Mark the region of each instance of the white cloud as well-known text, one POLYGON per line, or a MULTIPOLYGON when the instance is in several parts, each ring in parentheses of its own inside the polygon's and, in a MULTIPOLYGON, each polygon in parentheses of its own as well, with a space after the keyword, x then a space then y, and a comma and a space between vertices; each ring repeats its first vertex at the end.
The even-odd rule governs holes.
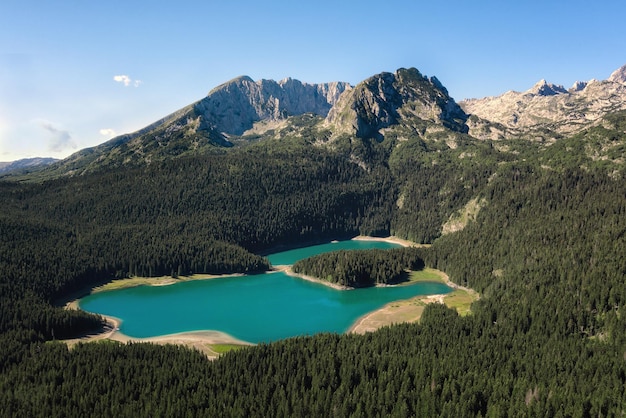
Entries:
POLYGON ((60 129, 54 126, 51 122, 45 121, 39 121, 38 123, 40 127, 47 131, 51 136, 48 143, 48 150, 52 152, 62 152, 68 149, 76 149, 77 146, 70 133, 66 130, 60 129))
POLYGON ((114 81, 122 83, 126 86, 129 86, 132 80, 131 79, 131 78, 126 75, 116 75, 113 77, 114 81))
POLYGON ((116 134, 115 130, 110 128, 102 128, 104 129, 100 129, 99 133, 104 136, 111 138, 115 136, 116 134))
POLYGON ((113 80, 117 82, 122 83, 127 87, 133 85, 134 87, 138 87, 142 84, 142 80, 135 80, 131 79, 128 75, 114 75, 113 80))

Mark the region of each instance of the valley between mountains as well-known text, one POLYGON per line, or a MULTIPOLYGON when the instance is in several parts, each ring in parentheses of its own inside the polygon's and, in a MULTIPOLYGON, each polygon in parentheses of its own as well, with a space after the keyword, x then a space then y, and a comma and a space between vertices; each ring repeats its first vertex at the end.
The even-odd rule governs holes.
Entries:
POLYGON ((212 89, 205 97, 141 129, 50 164, 22 167, 1 177, 0 254, 0 403, 6 416, 161 416, 165 415, 226 416, 622 416, 626 407, 626 282, 626 65, 604 80, 589 80, 568 88, 542 80, 527 91, 456 102, 440 80, 409 67, 377 74, 353 86, 346 83, 308 84, 292 79, 277 81, 238 77, 212 89), (78 310, 63 309, 53 302, 76 291, 131 277, 185 277, 197 274, 248 274, 271 270, 266 254, 273 250, 360 236, 396 237, 424 245, 407 259, 397 255, 344 256, 330 278, 360 277, 366 282, 399 270, 405 262, 445 272, 451 282, 481 294, 464 313, 438 302, 421 306, 420 322, 390 325, 364 334, 321 333, 232 350, 210 362, 197 350, 182 346, 104 341, 69 346, 58 341, 102 328, 103 318, 78 310))

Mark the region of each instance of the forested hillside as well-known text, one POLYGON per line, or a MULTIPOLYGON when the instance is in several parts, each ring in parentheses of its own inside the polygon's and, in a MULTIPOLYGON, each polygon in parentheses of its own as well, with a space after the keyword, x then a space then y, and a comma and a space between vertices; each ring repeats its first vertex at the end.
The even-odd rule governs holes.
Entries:
POLYGON ((302 131, 282 132, 225 150, 217 148, 203 153, 41 182, 0 182, 3 210, 0 214, 0 405, 5 416, 371 416, 621 416, 626 410, 626 324, 622 310, 626 301, 626 211, 623 113, 608 116, 602 125, 550 145, 525 141, 478 141, 462 133, 429 128, 419 132, 417 119, 392 126, 382 138, 359 138, 346 134, 333 138, 302 135, 302 131), (290 246, 358 235, 399 236, 433 246, 419 252, 426 265, 446 271, 452 281, 475 289, 483 295, 465 318, 438 304, 427 307, 419 324, 394 326, 366 335, 319 335, 241 349, 210 363, 198 352, 178 347, 104 342, 80 345, 71 350, 55 340, 100 327, 100 317, 54 307, 54 299, 79 289, 125 276, 262 271, 271 267, 260 255, 279 245, 290 246), (457 231, 442 235, 443 225, 464 211, 469 202, 480 202, 457 231))

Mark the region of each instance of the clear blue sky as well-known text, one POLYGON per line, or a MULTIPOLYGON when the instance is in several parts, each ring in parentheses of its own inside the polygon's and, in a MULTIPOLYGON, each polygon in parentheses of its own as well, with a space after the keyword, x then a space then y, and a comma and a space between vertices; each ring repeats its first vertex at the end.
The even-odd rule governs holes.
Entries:
POLYGON ((0 5, 0 162, 35 156, 64 157, 82 148, 98 144, 116 135, 131 132, 205 96, 212 88, 239 75, 278 80, 289 76, 310 83, 337 81, 357 83, 374 74, 403 67, 416 67, 424 74, 438 77, 455 99, 498 95, 508 90, 524 91, 543 78, 569 88, 576 80, 604 79, 626 62, 626 4, 623 0, 567 1, 426 1, 285 1, 191 0, 184 2, 114 0, 95 2, 60 0, 3 0, 0 5))

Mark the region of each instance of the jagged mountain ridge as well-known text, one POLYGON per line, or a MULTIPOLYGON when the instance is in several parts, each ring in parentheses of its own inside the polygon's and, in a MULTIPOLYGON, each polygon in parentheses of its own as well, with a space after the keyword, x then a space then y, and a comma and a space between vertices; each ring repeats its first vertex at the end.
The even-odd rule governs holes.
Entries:
POLYGON ((323 131, 316 140, 324 141, 345 134, 361 138, 382 138, 386 130, 402 123, 423 134, 427 126, 467 133, 466 115, 450 96, 444 86, 434 77, 425 77, 416 68, 402 69, 392 73, 382 73, 369 78, 353 88, 349 83, 337 82, 318 84, 308 84, 289 78, 280 81, 266 80, 255 81, 246 76, 238 77, 211 90, 206 97, 175 112, 134 133, 120 136, 98 146, 80 151, 51 167, 48 172, 52 176, 68 174, 72 175, 129 164, 148 163, 161 159, 193 153, 211 152, 217 148, 233 146, 233 141, 249 136, 256 138, 272 138, 275 130, 308 130, 307 136, 323 131), (304 121, 297 119, 304 115, 312 115, 304 121))
POLYGON ((607 80, 599 81, 577 82, 569 89, 541 80, 530 89, 524 92, 509 91, 499 96, 465 100, 459 103, 466 113, 473 115, 468 121, 470 135, 480 139, 489 139, 496 140, 517 137, 552 141, 561 137, 574 134, 599 122, 607 114, 626 109, 626 65, 614 72, 607 80))
POLYGON ((277 82, 273 80, 264 80, 254 81, 249 77, 243 76, 234 79, 217 87, 210 92, 207 97, 193 105, 194 110, 212 124, 212 128, 228 135, 241 135, 246 131, 252 128, 255 122, 266 120, 280 120, 292 116, 310 113, 325 117, 344 91, 351 89, 350 84, 343 82, 335 82, 320 84, 307 84, 291 78, 287 78, 277 82))
POLYGON ((238 77, 212 89, 206 97, 179 110, 134 133, 120 136, 98 146, 80 151, 46 169, 46 177, 77 174, 130 164, 142 164, 192 153, 212 152, 216 149, 233 146, 238 140, 280 138, 287 135, 298 135, 322 143, 346 135, 355 138, 373 138, 380 140, 389 134, 401 140, 415 136, 443 141, 453 148, 460 133, 484 140, 496 140, 517 138, 546 140, 550 142, 602 122, 603 116, 626 108, 626 65, 615 72, 605 81, 576 82, 571 89, 542 80, 523 93, 510 91, 500 96, 469 100, 457 104, 437 78, 424 76, 415 68, 400 68, 394 73, 384 72, 368 78, 354 87, 344 82, 309 84, 289 78, 280 81, 266 80, 255 81, 246 76, 238 77))
POLYGON ((310 113, 325 117, 329 110, 338 99, 342 92, 351 88, 350 83, 336 82, 320 84, 308 84, 289 78, 276 82, 272 80, 253 81, 250 77, 240 76, 211 90, 206 97, 179 110, 133 133, 118 136, 100 145, 79 151, 54 165, 48 170, 52 176, 68 174, 72 175, 97 170, 103 167, 114 167, 132 163, 150 163, 161 158, 173 157, 190 153, 198 153, 218 147, 229 147, 233 145, 230 138, 239 136, 253 127, 255 123, 270 120, 284 120, 292 116, 310 113))
POLYGON ((337 133, 343 132, 363 138, 373 137, 382 138, 384 129, 410 119, 416 118, 420 121, 443 126, 454 131, 467 132, 468 128, 465 124, 467 116, 450 96, 444 86, 435 77, 427 78, 414 68, 408 69, 401 68, 394 73, 385 72, 369 78, 341 96, 338 102, 330 111, 324 124, 337 133))

